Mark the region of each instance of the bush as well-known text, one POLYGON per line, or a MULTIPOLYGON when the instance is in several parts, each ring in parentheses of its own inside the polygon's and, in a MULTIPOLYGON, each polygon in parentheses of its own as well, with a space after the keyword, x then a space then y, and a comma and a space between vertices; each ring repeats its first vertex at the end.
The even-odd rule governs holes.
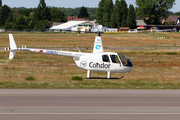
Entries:
POLYGON ((83 78, 78 76, 74 76, 73 75, 72 80, 77 80, 82 81, 83 79, 83 78))
POLYGON ((25 79, 28 81, 34 81, 35 79, 35 77, 31 76, 30 76, 25 79))

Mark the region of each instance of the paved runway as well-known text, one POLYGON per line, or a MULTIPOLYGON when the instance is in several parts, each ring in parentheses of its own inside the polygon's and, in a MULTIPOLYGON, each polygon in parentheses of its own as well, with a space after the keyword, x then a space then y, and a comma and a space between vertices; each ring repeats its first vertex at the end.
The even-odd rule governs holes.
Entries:
POLYGON ((178 120, 180 117, 180 90, 83 90, 85 89, 79 90, 42 90, 33 89, 35 90, 23 89, 8 90, 0 89, 0 120, 41 120, 39 119, 48 120, 171 120, 178 120))

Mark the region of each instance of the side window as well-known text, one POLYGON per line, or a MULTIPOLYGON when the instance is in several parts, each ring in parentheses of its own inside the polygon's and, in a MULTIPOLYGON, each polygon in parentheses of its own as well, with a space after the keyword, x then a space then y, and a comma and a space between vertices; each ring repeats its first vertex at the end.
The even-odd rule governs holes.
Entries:
POLYGON ((113 63, 120 63, 120 62, 117 55, 110 55, 112 62, 113 63))
POLYGON ((103 62, 110 62, 108 55, 102 55, 102 58, 103 62))

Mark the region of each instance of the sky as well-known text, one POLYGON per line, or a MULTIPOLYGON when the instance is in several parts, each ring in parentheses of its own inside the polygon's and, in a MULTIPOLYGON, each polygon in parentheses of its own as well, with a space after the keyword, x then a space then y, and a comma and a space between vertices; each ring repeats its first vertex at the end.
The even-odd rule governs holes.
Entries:
MULTIPOLYGON (((98 4, 100 0, 45 0, 47 6, 55 7, 59 7, 72 8, 85 6, 86 7, 98 7, 98 4)), ((4 4, 5 4, 11 7, 20 7, 33 8, 38 6, 40 0, 2 0, 4 6, 4 4)), ((170 11, 177 12, 179 12, 180 10, 180 6, 179 8, 180 2, 180 0, 175 0, 176 3, 170 11)), ((134 6, 136 5, 135 2, 137 0, 126 0, 127 4, 130 5, 128 4, 133 4, 134 6)), ((112 1, 115 3, 115 0, 112 1)))

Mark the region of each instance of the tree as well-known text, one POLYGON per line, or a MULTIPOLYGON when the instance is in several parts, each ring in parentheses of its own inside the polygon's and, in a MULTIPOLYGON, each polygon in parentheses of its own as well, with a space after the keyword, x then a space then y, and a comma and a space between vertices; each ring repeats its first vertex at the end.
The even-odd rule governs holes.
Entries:
POLYGON ((146 24, 161 24, 161 21, 164 17, 164 19, 167 18, 169 13, 168 10, 172 8, 175 3, 175 0, 136 0, 137 10, 137 15, 143 18, 146 24))
POLYGON ((121 5, 122 19, 121 26, 123 27, 127 27, 127 19, 128 11, 127 4, 125 0, 121 0, 120 3, 121 1, 121 5))
MULTIPOLYGON (((28 17, 30 13, 34 11, 34 9, 32 8, 26 8, 22 7, 18 9, 18 13, 27 17, 28 17)), ((16 8, 16 10, 17 10, 17 9, 16 8)))
POLYGON ((116 8, 116 22, 117 28, 121 27, 122 17, 123 16, 122 9, 122 4, 121 6, 122 3, 118 0, 116 0, 115 4, 116 8))
MULTIPOLYGON (((178 12, 173 13, 173 15, 180 15, 180 11, 178 12)), ((171 13, 171 15, 172 15, 172 14, 171 13)))
POLYGON ((21 15, 16 19, 16 24, 19 25, 27 25, 26 19, 25 16, 21 15))
POLYGON ((101 24, 107 27, 111 27, 111 17, 113 10, 113 4, 112 0, 105 0, 104 4, 104 8, 103 19, 103 24, 101 24))
POLYGON ((116 20, 116 5, 114 5, 112 14, 111 19, 111 28, 116 28, 117 27, 116 20))
MULTIPOLYGON (((77 16, 79 14, 80 8, 66 8, 62 7, 64 8, 61 7, 57 9, 60 10, 67 16, 77 16)), ((95 18, 96 20, 96 14, 97 8, 87 8, 88 14, 89 14, 89 18, 94 20, 95 18)))
POLYGON ((4 26, 2 26, 6 29, 14 29, 16 25, 15 23, 11 22, 6 22, 4 26))
POLYGON ((127 21, 127 25, 130 27, 128 28, 134 29, 136 26, 136 13, 133 5, 131 4, 130 3, 129 7, 127 21))
POLYGON ((30 19, 30 23, 29 21, 30 27, 32 30, 35 26, 34 13, 35 12, 31 12, 30 14, 29 12, 30 19))
POLYGON ((83 6, 80 8, 79 14, 76 16, 79 18, 89 18, 89 15, 86 8, 83 6))
POLYGON ((52 22, 47 20, 39 20, 41 21, 36 21, 36 26, 33 28, 38 29, 44 29, 49 28, 52 24, 52 22))
POLYGON ((46 5, 45 0, 40 0, 40 2, 36 10, 35 9, 34 20, 36 22, 32 23, 34 24, 34 28, 39 29, 46 29, 46 27, 49 27, 49 23, 51 22, 49 22, 51 19, 50 8, 46 7, 46 5))
POLYGON ((104 8, 104 4, 105 0, 101 0, 98 5, 100 7, 97 9, 96 16, 96 22, 102 25, 103 25, 103 20, 104 8))
POLYGON ((46 7, 46 5, 45 0, 40 0, 40 2, 35 12, 35 19, 38 20, 50 20, 50 8, 46 7))
POLYGON ((10 22, 12 21, 11 17, 12 19, 12 13, 10 8, 6 5, 5 5, 1 8, 0 17, 0 26, 6 25, 5 24, 5 23, 7 19, 9 23, 10 22))
POLYGON ((5 22, 12 22, 13 18, 12 13, 9 13, 9 16, 7 18, 5 22))
POLYGON ((58 8, 53 7, 53 9, 52 7, 50 11, 52 18, 52 22, 66 22, 67 21, 67 17, 65 16, 63 12, 61 12, 61 10, 56 9, 58 8))
POLYGON ((0 0, 0 9, 2 6, 2 0, 0 0))
POLYGON ((26 18, 25 16, 21 15, 17 18, 16 19, 16 27, 15 25, 14 29, 25 29, 30 28, 27 23, 26 18))

